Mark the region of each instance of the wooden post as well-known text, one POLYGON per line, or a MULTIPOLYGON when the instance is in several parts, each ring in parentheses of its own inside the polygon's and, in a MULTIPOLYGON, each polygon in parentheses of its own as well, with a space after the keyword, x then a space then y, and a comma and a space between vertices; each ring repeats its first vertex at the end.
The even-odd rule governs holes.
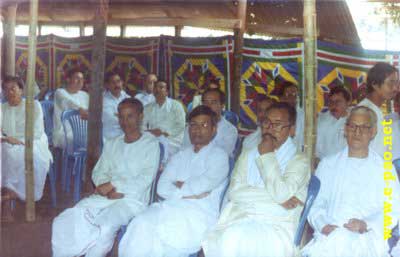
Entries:
POLYGON ((239 114, 240 110, 240 93, 241 77, 242 61, 243 63, 242 53, 244 42, 244 34, 246 27, 246 20, 247 0, 239 0, 237 8, 237 16, 240 21, 239 28, 234 28, 234 52, 233 85, 231 97, 231 108, 235 113, 239 114))
POLYGON ((102 125, 103 88, 104 82, 105 57, 106 37, 106 33, 108 9, 108 0, 100 0, 96 10, 94 25, 94 34, 92 58, 92 74, 89 104, 88 138, 87 155, 87 174, 88 174, 86 182, 85 191, 92 190, 91 175, 92 171, 100 155, 100 148, 102 125))
POLYGON ((26 85, 27 86, 26 95, 26 105, 25 136, 25 161, 26 183, 26 210, 25 215, 27 221, 35 221, 35 213, 34 190, 33 149, 34 121, 34 102, 33 89, 35 77, 36 51, 36 40, 38 9, 38 0, 30 0, 30 24, 29 31, 28 54, 28 69, 26 85))
POLYGON ((175 37, 181 37, 181 32, 183 28, 183 26, 175 26, 175 37))
POLYGON ((9 5, 4 9, 6 9, 4 26, 5 52, 5 74, 8 75, 15 75, 15 31, 16 21, 17 5, 18 4, 14 3, 9 5))
POLYGON ((79 33, 80 37, 86 36, 85 35, 85 26, 82 22, 80 25, 79 23, 79 33))
POLYGON ((316 53, 316 4, 315 0, 304 0, 304 9, 303 13, 304 23, 304 59, 305 93, 305 123, 304 132, 305 152, 312 167, 314 166, 316 134, 316 76, 317 72, 316 53))

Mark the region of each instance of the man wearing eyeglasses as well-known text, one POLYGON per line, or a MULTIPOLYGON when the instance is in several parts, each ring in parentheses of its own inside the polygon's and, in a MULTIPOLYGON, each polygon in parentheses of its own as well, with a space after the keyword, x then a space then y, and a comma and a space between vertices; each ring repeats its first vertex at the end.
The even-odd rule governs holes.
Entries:
POLYGON ((226 186, 229 166, 227 154, 211 141, 216 132, 217 119, 215 114, 210 108, 201 105, 195 108, 189 115, 189 133, 191 145, 175 154, 168 163, 160 178, 157 188, 157 193, 165 200, 159 203, 154 203, 145 211, 133 219, 120 243, 119 252, 119 257, 183 257, 199 251, 201 242, 205 237, 208 230, 216 223, 219 213, 219 205, 222 193, 226 186))
POLYGON ((323 159, 316 170, 316 174, 320 180, 321 184, 320 190, 308 216, 308 220, 315 232, 313 240, 302 250, 303 256, 312 257, 322 256, 339 257, 364 257, 368 256, 379 257, 388 257, 388 245, 384 237, 384 223, 389 231, 396 225, 400 216, 400 191, 398 179, 391 162, 385 163, 381 156, 370 147, 370 143, 377 133, 377 117, 374 111, 364 106, 358 106, 352 110, 345 126, 345 131, 348 147, 336 154, 323 159), (391 211, 387 213, 391 217, 391 222, 384 221, 384 209, 391 211))
POLYGON ((306 196, 310 172, 309 162, 304 154, 297 152, 296 146, 291 137, 295 131, 296 109, 286 103, 275 103, 268 108, 265 118, 261 125, 262 137, 261 143, 249 150, 244 150, 240 156, 235 168, 227 194, 228 201, 220 216, 217 225, 202 244, 203 250, 206 257, 280 257, 296 256, 296 248, 294 244, 294 236, 306 196))
MULTIPOLYGON (((238 134, 237 128, 228 121, 223 117, 222 113, 225 103, 225 95, 220 89, 216 88, 209 88, 203 93, 202 98, 202 104, 209 107, 213 111, 217 114, 217 131, 215 136, 213 140, 215 144, 224 150, 229 156, 233 156, 233 153, 235 149, 235 145, 237 140, 238 134)), ((190 145, 189 133, 188 128, 186 128, 183 142, 183 147, 186 147, 190 145)))
POLYGON ((367 97, 360 102, 357 106, 365 106, 373 110, 377 116, 377 134, 371 143, 372 149, 382 156, 385 150, 390 150, 383 145, 384 135, 382 122, 385 118, 383 113, 381 109, 385 102, 390 102, 395 96, 398 91, 399 83, 399 73, 397 69, 393 66, 387 63, 376 63, 368 72, 366 89, 367 87, 367 97))
POLYGON ((342 86, 338 86, 331 89, 328 96, 328 105, 329 111, 324 113, 320 113, 318 117, 317 128, 316 156, 321 159, 329 155, 335 154, 345 148, 346 144, 344 136, 344 124, 348 115, 349 109, 351 102, 351 96, 349 92, 342 86))

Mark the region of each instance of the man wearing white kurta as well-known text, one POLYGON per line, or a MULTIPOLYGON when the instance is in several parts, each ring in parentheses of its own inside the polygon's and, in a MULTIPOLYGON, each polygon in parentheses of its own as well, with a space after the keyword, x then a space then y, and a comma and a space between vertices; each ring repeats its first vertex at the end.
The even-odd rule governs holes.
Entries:
MULTIPOLYGON (((53 131, 53 146, 60 148, 65 148, 66 144, 65 143, 64 132, 61 119, 61 116, 64 111, 71 109, 79 110, 82 119, 87 119, 88 117, 89 96, 86 92, 82 91, 84 80, 83 73, 78 70, 72 70, 68 73, 67 84, 66 88, 60 88, 56 90, 54 97, 54 107, 53 122, 54 126, 53 131)), ((72 129, 67 125, 67 133, 68 139, 72 140, 72 129)))
MULTIPOLYGON (((26 186, 25 179, 25 163, 24 159, 25 147, 25 124, 26 120, 25 113, 25 101, 22 97, 23 90, 21 85, 16 77, 6 77, 2 86, 7 102, 3 103, 1 107, 2 115, 1 132, 2 130, 1 145, 1 187, 10 190, 17 197, 22 200, 25 200, 25 190, 26 186)), ((33 144, 34 178, 34 200, 37 201, 42 198, 43 190, 45 183, 46 177, 52 157, 48 147, 48 140, 44 130, 43 114, 41 106, 38 101, 34 101, 33 122, 34 127, 33 144)))
POLYGON ((106 83, 107 90, 103 93, 103 111, 102 115, 103 131, 103 139, 108 140, 123 134, 123 132, 119 124, 117 115, 118 113, 118 104, 124 99, 130 97, 123 90, 123 85, 121 79, 119 75, 115 73, 108 75, 106 83))
POLYGON ((92 179, 96 187, 95 193, 79 202, 72 208, 67 209, 54 219, 52 230, 52 243, 53 257, 68 257, 85 255, 87 257, 104 257, 111 250, 115 236, 120 227, 127 224, 136 215, 144 210, 148 206, 151 184, 156 175, 159 162, 159 143, 157 139, 148 133, 141 134, 141 123, 143 116, 143 106, 137 99, 127 98, 118 105, 118 118, 124 134, 106 142, 102 154, 93 171, 92 179))
POLYGON ((143 106, 147 106, 148 104, 153 103, 155 102, 155 98, 153 93, 154 85, 157 81, 157 76, 154 74, 148 74, 145 79, 144 83, 144 87, 142 92, 137 93, 135 96, 135 98, 141 101, 143 105, 143 106))
POLYGON ((295 143, 298 149, 298 150, 303 151, 304 141, 304 120, 305 116, 303 108, 300 107, 298 103, 298 87, 294 84, 291 82, 287 81, 282 85, 283 87, 283 94, 281 98, 281 102, 285 102, 296 108, 296 127, 295 134, 293 137, 295 143))
POLYGON ((219 214, 219 206, 223 191, 227 184, 228 164, 228 156, 224 151, 211 142, 212 138, 216 131, 216 120, 215 113, 209 108, 205 106, 199 106, 192 111, 189 116, 189 132, 192 145, 180 151, 171 158, 162 174, 158 183, 157 192, 165 200, 159 203, 154 203, 144 212, 133 219, 120 243, 119 252, 119 257, 186 257, 190 254, 195 253, 200 249, 200 245, 206 234, 216 222, 219 214))
POLYGON ((384 102, 388 100, 392 100, 397 92, 397 89, 399 81, 399 74, 397 69, 389 64, 385 63, 378 63, 368 71, 367 80, 367 97, 360 102, 357 106, 364 106, 369 108, 373 110, 377 116, 377 134, 369 146, 377 153, 383 157, 383 153, 389 149, 385 147, 383 143, 384 137, 383 127, 382 123, 385 117, 381 109, 384 102))
POLYGON ((348 147, 333 156, 329 156, 321 161, 316 172, 321 184, 319 193, 309 213, 308 220, 315 232, 313 240, 302 249, 303 256, 314 257, 320 256, 331 257, 388 257, 388 245, 384 237, 384 205, 391 204, 391 212, 387 214, 392 217, 392 223, 388 224, 390 229, 396 225, 400 214, 400 190, 397 175, 393 168, 385 164, 383 159, 368 145, 376 133, 376 116, 373 110, 366 107, 355 107, 347 120, 345 131, 348 147), (386 193, 389 187, 390 194, 386 193), (389 178, 385 182, 384 177, 389 178))
POLYGON ((324 113, 320 113, 318 117, 317 126, 316 156, 320 159, 325 157, 336 153, 342 150, 346 147, 346 142, 344 136, 344 127, 348 114, 348 110, 351 103, 351 95, 344 87, 338 86, 339 87, 332 88, 328 96, 328 105, 329 111, 324 113))
POLYGON ((294 236, 307 192, 307 187, 310 176, 309 162, 304 154, 297 152, 296 147, 291 137, 295 131, 295 109, 286 103, 275 103, 267 111, 267 116, 262 125, 262 142, 249 151, 244 151, 240 156, 235 168, 228 191, 228 202, 222 212, 216 227, 202 244, 205 257, 283 257, 294 256, 297 250, 294 245, 294 236))
POLYGON ((245 137, 243 141, 242 148, 244 150, 249 150, 253 148, 259 144, 262 140, 261 129, 261 125, 264 120, 266 116, 266 110, 276 101, 271 98, 270 98, 265 95, 260 95, 255 99, 256 103, 256 109, 257 125, 257 129, 253 132, 245 137))
POLYGON ((156 102, 150 104, 145 107, 144 114, 143 129, 150 132, 159 139, 159 140, 164 146, 167 159, 179 150, 182 144, 185 126, 185 112, 181 103, 173 99, 167 97, 167 84, 162 81, 158 81, 155 86, 154 91, 156 102))
MULTIPOLYGON (((234 152, 236 143, 238 136, 238 132, 236 127, 234 126, 222 116, 222 111, 224 107, 225 100, 225 96, 223 92, 218 89, 207 89, 202 96, 202 103, 210 108, 216 113, 218 121, 217 128, 217 133, 213 139, 213 143, 217 146, 223 149, 228 155, 233 157, 234 152)), ((189 135, 189 131, 188 127, 186 127, 184 136, 183 145, 184 148, 191 145, 189 135)))

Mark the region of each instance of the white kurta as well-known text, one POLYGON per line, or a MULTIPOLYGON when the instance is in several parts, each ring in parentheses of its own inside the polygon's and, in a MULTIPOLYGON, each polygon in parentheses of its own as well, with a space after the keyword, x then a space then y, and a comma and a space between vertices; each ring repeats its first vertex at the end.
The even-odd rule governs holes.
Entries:
POLYGON ((194 152, 192 146, 182 150, 173 156, 160 177, 157 188, 158 194, 166 200, 152 205, 144 212, 133 219, 120 243, 119 256, 124 257, 169 257, 186 256, 199 250, 201 242, 217 220, 222 193, 227 183, 227 176, 229 167, 227 154, 221 149, 211 143, 201 149, 198 153, 194 152), (206 192, 211 192, 207 197, 200 199, 181 199, 185 196, 199 195, 206 192), (184 181, 183 186, 179 189, 173 183, 177 181, 184 181))
POLYGON ((124 99, 130 97, 122 90, 119 98, 114 97, 110 91, 106 91, 103 96, 103 114, 102 112, 103 137, 106 141, 110 139, 123 134, 122 130, 120 127, 118 119, 118 104, 124 99))
POLYGON ((144 130, 157 128, 169 134, 169 137, 161 136, 159 138, 160 142, 164 145, 167 156, 170 156, 178 151, 182 144, 184 134, 185 124, 185 118, 186 114, 181 103, 171 98, 167 98, 163 105, 159 106, 156 102, 150 104, 145 107, 144 112, 144 119, 142 124, 144 130))
MULTIPOLYGON (((382 158, 370 148, 368 158, 349 158, 347 146, 343 151, 322 160, 318 167, 316 173, 321 183, 320 191, 309 213, 308 220, 315 232, 313 240, 303 248, 302 252, 304 256, 312 257, 316 256, 333 257, 388 257, 388 244, 383 239, 383 209, 385 197, 384 192, 385 183, 384 178, 384 163, 382 158), (367 224, 368 232, 361 234, 352 232, 342 226, 353 218, 364 220, 367 224), (327 236, 320 233, 326 224, 338 225, 336 229, 327 236)), ((391 174, 396 180, 386 186, 393 188, 392 197, 392 208, 393 226, 397 224, 397 220, 400 215, 399 209, 400 197, 399 184, 396 173, 392 169, 391 174)))
MULTIPOLYGON (((48 146, 48 140, 44 130, 44 126, 43 115, 40 103, 34 100, 34 134, 33 149, 34 171, 34 197, 35 201, 40 200, 42 196, 46 178, 52 156, 48 146)), ((3 142, 1 145, 1 155, 2 181, 1 185, 14 191, 20 199, 25 200, 25 159, 24 157, 25 145, 13 145, 3 142)), ((25 143, 25 102, 24 98, 18 106, 11 106, 7 103, 2 103, 2 121, 1 126, 2 132, 8 136, 16 138, 25 143)))
POLYGON ((296 108, 297 117, 296 115, 296 129, 294 138, 293 138, 298 150, 301 151, 303 151, 304 141, 304 130, 305 114, 303 109, 298 106, 296 108))
MULTIPOLYGON (((228 121, 223 117, 221 115, 221 118, 217 125, 217 132, 215 136, 212 141, 217 146, 224 150, 228 155, 232 157, 234 152, 236 143, 238 136, 238 132, 236 127, 234 126, 228 121)), ((186 148, 190 146, 191 145, 188 128, 186 126, 185 131, 183 143, 183 147, 181 148, 186 148)))
POLYGON ((321 159, 325 157, 336 153, 344 149, 347 144, 344 135, 344 130, 347 117, 342 117, 337 119, 329 112, 321 113, 319 114, 317 124, 317 133, 316 152, 316 156, 321 159))
POLYGON ((242 148, 244 150, 249 150, 257 146, 261 143, 262 139, 262 135, 260 126, 258 126, 256 130, 250 134, 245 137, 243 141, 242 148))
POLYGON ((282 257, 294 256, 297 250, 294 245, 294 236, 302 209, 301 205, 291 210, 287 210, 280 205, 295 195, 301 202, 305 202, 308 182, 310 177, 310 167, 304 154, 296 153, 296 147, 290 138, 277 151, 259 156, 257 147, 241 154, 235 168, 228 191, 228 202, 221 214, 216 227, 202 244, 205 257, 282 257))
MULTIPOLYGON (((54 123, 53 132, 53 145, 56 147, 64 148, 65 144, 64 133, 62 124, 61 119, 62 112, 69 109, 73 109, 78 110, 79 108, 88 109, 89 103, 89 96, 86 92, 82 91, 78 91, 77 93, 71 94, 65 88, 60 88, 55 91, 54 97, 54 104, 53 125, 54 123)), ((67 132, 68 138, 72 138, 72 130, 67 126, 71 131, 67 132)))
POLYGON ((52 243, 53 257, 65 257, 85 255, 87 257, 96 257, 105 256, 111 250, 115 236, 120 227, 127 224, 136 215, 145 209, 149 201, 151 184, 156 175, 159 162, 159 143, 151 134, 144 133, 138 141, 130 143, 125 143, 123 135, 110 140, 106 142, 102 154, 93 171, 92 179, 96 186, 109 182, 115 187, 116 191, 125 194, 122 199, 111 200, 99 195, 92 195, 80 201, 72 208, 67 209, 54 219, 52 230, 52 243))
POLYGON ((145 92, 140 92, 135 95, 135 98, 142 102, 143 106, 147 106, 147 105, 155 102, 155 98, 153 94, 149 94, 145 92))

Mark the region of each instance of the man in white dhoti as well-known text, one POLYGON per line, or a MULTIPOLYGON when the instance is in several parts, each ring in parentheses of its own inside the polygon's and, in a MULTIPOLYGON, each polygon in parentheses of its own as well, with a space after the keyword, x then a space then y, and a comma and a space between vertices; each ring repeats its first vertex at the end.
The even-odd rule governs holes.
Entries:
POLYGON ((244 138, 242 146, 242 149, 246 149, 248 150, 255 147, 256 146, 262 141, 261 129, 261 125, 264 120, 266 116, 266 111, 272 104, 276 102, 275 100, 265 95, 258 95, 256 99, 255 98, 256 104, 256 111, 257 125, 257 129, 253 132, 244 138))
POLYGON ((368 71, 367 80, 367 97, 360 102, 357 106, 365 106, 373 110, 377 116, 377 134, 369 146, 376 152, 382 156, 386 149, 383 143, 384 137, 383 127, 382 123, 385 118, 383 113, 381 109, 383 104, 388 100, 392 100, 397 92, 397 88, 399 83, 399 74, 397 69, 393 66, 389 64, 385 63, 378 63, 368 71))
POLYGON ((122 81, 120 77, 117 73, 112 73, 107 76, 106 82, 106 90, 103 95, 103 111, 102 115, 103 135, 103 139, 108 140, 115 137, 124 134, 119 124, 117 115, 118 113, 118 104, 124 99, 129 97, 123 89, 123 85, 122 81))
MULTIPOLYGON (((25 201, 25 183, 25 124, 26 120, 25 115, 25 101, 22 97, 23 91, 23 85, 17 77, 6 76, 2 84, 2 89, 5 95, 7 102, 3 103, 1 107, 2 116, 1 123, 1 178, 2 200, 20 199, 25 201)), ((34 101, 33 119, 34 131, 33 139, 34 199, 36 202, 42 198, 46 177, 52 157, 48 147, 48 140, 44 130, 44 123, 42 110, 39 101, 34 101)), ((8 201, 4 201, 3 212, 5 219, 11 219, 11 214, 7 207, 10 206, 8 201)))
POLYGON ((300 106, 298 103, 298 89, 296 85, 291 82, 286 82, 282 85, 283 87, 283 94, 280 99, 282 102, 286 102, 295 108, 296 108, 296 114, 297 112, 296 121, 296 127, 295 134, 293 138, 296 144, 298 149, 303 152, 304 140, 304 110, 300 106))
POLYGON ((52 229, 52 243, 53 257, 68 257, 85 255, 87 257, 95 257, 106 256, 113 246, 115 236, 120 227, 127 224, 133 217, 147 208, 149 200, 151 184, 156 175, 159 164, 159 143, 155 137, 148 133, 141 134, 141 124, 143 117, 143 106, 139 100, 131 98, 126 98, 118 105, 118 119, 124 134, 106 142, 102 154, 93 171, 92 179, 96 187, 94 194, 80 201, 72 208, 67 209, 54 219, 52 229))
POLYGON ((203 250, 206 257, 284 257, 294 256, 297 250, 294 245, 294 236, 307 194, 307 187, 310 176, 309 162, 303 153, 297 152, 296 147, 290 135, 294 135, 296 115, 295 109, 287 103, 274 103, 267 111, 267 116, 261 125, 262 131, 262 143, 248 151, 244 151, 240 156, 235 168, 227 194, 228 201, 220 216, 216 227, 202 244, 203 250))
POLYGON ((182 150, 173 156, 163 172, 158 183, 157 192, 165 200, 159 203, 154 203, 144 212, 133 219, 120 243, 119 252, 119 257, 184 257, 199 250, 201 242, 209 230, 217 221, 222 193, 227 184, 228 166, 228 156, 224 151, 211 142, 213 136, 216 132, 216 120, 215 113, 209 108, 205 106, 199 106, 192 111, 189 116, 189 132, 192 145, 182 150))
POLYGON ((351 96, 349 92, 342 86, 338 86, 331 89, 328 96, 328 105, 329 111, 319 114, 317 124, 317 133, 316 152, 316 156, 321 159, 329 155, 335 154, 345 148, 347 144, 344 137, 344 126, 348 115, 349 109, 351 102, 351 96))
MULTIPOLYGON (((233 157, 233 154, 238 136, 238 132, 236 127, 234 126, 222 116, 222 112, 224 107, 225 99, 225 94, 221 90, 217 89, 207 89, 202 96, 202 104, 209 107, 216 113, 218 122, 217 127, 217 132, 213 140, 214 143, 225 151, 228 155, 233 157)), ((183 147, 187 147, 190 146, 189 131, 187 126, 185 131, 183 147)))
POLYGON ((143 105, 143 106, 147 106, 148 104, 156 102, 155 101, 155 97, 153 93, 154 87, 154 85, 157 81, 158 80, 156 75, 154 74, 147 74, 144 83, 143 91, 140 92, 135 95, 135 98, 141 101, 143 105))
MULTIPOLYGON (((73 69, 68 72, 67 77, 67 86, 64 88, 60 88, 56 90, 54 97, 54 104, 53 125, 54 123, 53 132, 53 146, 60 148, 65 148, 65 143, 64 132, 61 119, 61 116, 64 111, 71 109, 79 110, 82 119, 87 119, 88 117, 89 96, 86 92, 82 91, 84 80, 83 73, 77 69, 73 69)), ((69 127, 68 138, 72 139, 72 129, 69 127)))
POLYGON ((182 144, 185 126, 185 117, 186 115, 183 107, 181 103, 171 98, 167 97, 167 84, 163 81, 158 81, 155 86, 154 91, 156 101, 147 105, 144 110, 144 114, 143 129, 151 133, 158 138, 160 142, 164 145, 166 155, 166 159, 178 151, 182 144))
POLYGON ((313 204, 308 217, 309 222, 315 231, 313 240, 302 249, 303 256, 312 257, 316 256, 333 257, 388 257, 388 245, 384 237, 384 222, 388 224, 388 230, 395 226, 400 216, 400 190, 397 176, 390 161, 386 163, 369 145, 377 131, 377 120, 375 112, 364 106, 354 108, 346 122, 345 133, 348 147, 336 154, 323 159, 317 169, 316 174, 320 180, 321 186, 319 193, 313 204), (388 215, 393 219, 388 223, 388 215), (383 213, 387 211, 390 209, 390 213, 383 213))

